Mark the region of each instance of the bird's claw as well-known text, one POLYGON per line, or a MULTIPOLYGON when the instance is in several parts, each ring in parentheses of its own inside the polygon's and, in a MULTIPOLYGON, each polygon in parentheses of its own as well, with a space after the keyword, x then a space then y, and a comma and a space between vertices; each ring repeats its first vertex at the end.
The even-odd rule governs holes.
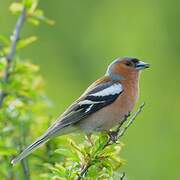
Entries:
POLYGON ((108 133, 110 141, 113 141, 111 142, 116 143, 118 139, 118 132, 116 131, 109 131, 108 133))

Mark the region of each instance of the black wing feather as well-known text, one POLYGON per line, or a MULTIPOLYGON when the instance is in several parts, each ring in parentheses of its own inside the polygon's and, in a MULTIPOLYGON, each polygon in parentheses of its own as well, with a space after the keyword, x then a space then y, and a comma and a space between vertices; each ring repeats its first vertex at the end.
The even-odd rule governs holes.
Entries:
POLYGON ((123 89, 121 92, 114 94, 103 96, 93 96, 93 94, 101 91, 113 85, 115 83, 113 82, 107 82, 109 83, 104 83, 100 85, 97 86, 88 92, 82 97, 79 98, 63 115, 61 121, 59 121, 59 126, 63 126, 64 127, 72 124, 76 124, 76 123, 92 114, 106 106, 109 105, 114 102, 117 98, 123 91, 123 89), (85 100, 93 101, 92 102, 92 104, 81 104, 80 102, 86 101, 85 100))

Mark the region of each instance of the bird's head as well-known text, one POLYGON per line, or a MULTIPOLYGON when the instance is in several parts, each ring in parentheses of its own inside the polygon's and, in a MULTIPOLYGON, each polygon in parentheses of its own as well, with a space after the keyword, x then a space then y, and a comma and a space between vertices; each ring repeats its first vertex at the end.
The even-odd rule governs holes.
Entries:
POLYGON ((150 65, 149 64, 139 60, 136 58, 132 58, 127 57, 123 58, 119 58, 113 61, 108 67, 106 74, 110 76, 115 80, 118 80, 130 78, 131 76, 138 75, 141 69, 142 70, 148 68, 149 68, 150 65))

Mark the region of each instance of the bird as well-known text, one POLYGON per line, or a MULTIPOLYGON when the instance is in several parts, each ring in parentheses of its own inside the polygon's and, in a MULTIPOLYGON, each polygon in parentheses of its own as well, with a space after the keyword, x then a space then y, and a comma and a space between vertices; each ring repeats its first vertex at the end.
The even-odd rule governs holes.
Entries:
POLYGON ((87 133, 92 133, 98 131, 110 131, 111 128, 121 122, 133 109, 138 99, 139 95, 139 79, 141 70, 145 69, 150 67, 150 65, 136 58, 124 57, 122 58, 116 58, 108 67, 104 76, 100 78, 90 85, 80 97, 70 105, 64 113, 46 130, 44 134, 39 137, 35 142, 31 144, 21 152, 18 156, 14 158, 11 162, 14 165, 24 159, 41 145, 45 143, 54 137, 80 131, 87 133))

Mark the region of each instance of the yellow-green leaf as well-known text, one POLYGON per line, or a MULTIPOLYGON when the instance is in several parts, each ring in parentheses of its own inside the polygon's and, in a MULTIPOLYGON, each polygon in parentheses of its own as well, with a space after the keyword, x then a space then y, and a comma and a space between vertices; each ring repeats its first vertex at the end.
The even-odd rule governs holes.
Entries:
POLYGON ((16 2, 12 3, 9 7, 9 10, 14 14, 16 14, 22 11, 23 5, 21 3, 16 2))
POLYGON ((21 49, 36 41, 37 39, 37 37, 36 36, 32 36, 30 37, 29 37, 25 39, 21 39, 18 43, 17 49, 21 49))

